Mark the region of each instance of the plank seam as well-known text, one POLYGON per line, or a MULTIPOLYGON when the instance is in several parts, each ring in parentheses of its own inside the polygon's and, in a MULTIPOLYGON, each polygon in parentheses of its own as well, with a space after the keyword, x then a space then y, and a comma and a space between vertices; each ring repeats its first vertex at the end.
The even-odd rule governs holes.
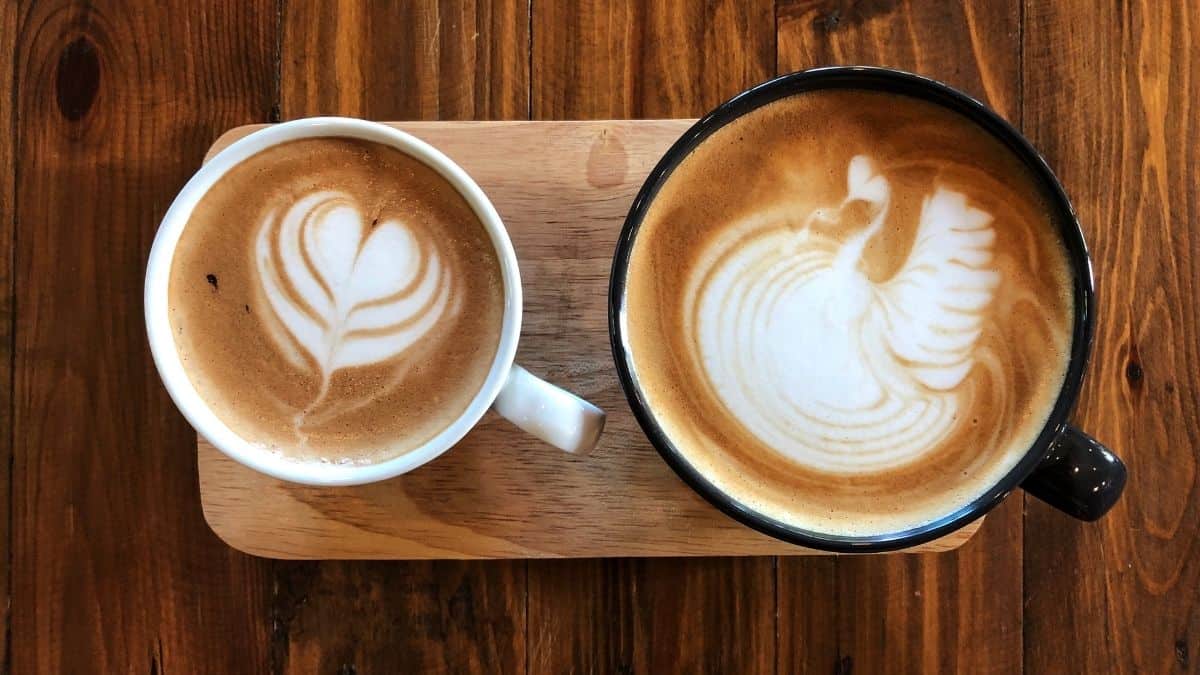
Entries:
POLYGON ((773 590, 775 607, 774 616, 774 671, 775 675, 779 675, 782 656, 780 649, 780 595, 779 590, 780 582, 780 556, 772 556, 773 570, 773 590))
MULTIPOLYGON (((12 622, 13 593, 15 589, 15 515, 14 480, 16 436, 16 401, 17 295, 16 291, 17 229, 19 200, 17 188, 19 184, 20 168, 17 158, 21 156, 18 146, 20 138, 18 134, 20 111, 17 105, 20 73, 18 66, 18 37, 22 34, 20 30, 13 30, 11 49, 11 61, 12 75, 9 94, 10 125, 9 132, 12 169, 12 195, 10 219, 9 285, 6 291, 9 295, 11 313, 9 320, 8 388, 9 394, 8 409, 9 429, 7 433, 7 532, 8 562, 5 582, 4 630, 5 636, 1 670, 6 673, 12 672, 14 653, 12 622)), ((14 29, 20 25, 19 13, 14 19, 14 29)))
POLYGON ((533 51, 534 41, 534 0, 527 0, 527 40, 528 44, 527 55, 527 120, 533 120, 533 109, 534 79, 533 75, 534 61, 534 55, 533 51))
MULTIPOLYGON (((1025 550, 1025 535, 1029 496, 1022 492, 1020 496, 1022 502, 1020 543, 1021 547, 1021 587, 1020 591, 1021 603, 1021 640, 1020 651, 1021 655, 1020 668, 1022 673, 1026 673, 1028 656, 1027 652, 1029 627, 1026 618, 1026 606, 1029 600, 1026 594, 1029 586, 1027 579, 1028 573, 1028 562, 1025 550)), ((1025 100, 1026 88, 1025 71, 1027 0, 1020 0, 1019 5, 1018 30, 1018 51, 1017 124, 1023 133, 1027 133, 1025 122, 1025 100)))
MULTIPOLYGON (((281 568, 284 563, 273 559, 267 566, 271 582, 271 592, 267 612, 267 616, 269 623, 266 649, 267 667, 270 672, 282 674, 286 669, 288 657, 287 644, 290 627, 281 620, 281 568)), ((274 61, 272 103, 267 121, 277 124, 283 120, 282 99, 282 66, 287 6, 287 0, 275 0, 275 42, 273 51, 274 61)))
POLYGON ((274 60, 273 85, 273 103, 269 113, 268 121, 272 123, 282 122, 282 56, 284 33, 284 21, 286 10, 286 0, 277 0, 275 4, 276 12, 275 43, 273 53, 274 60))
MULTIPOLYGON (((780 647, 780 626, 781 622, 780 615, 780 556, 774 555, 772 562, 773 566, 774 598, 774 675, 779 675, 783 657, 780 647)), ((773 25, 772 38, 773 42, 772 51, 774 59, 772 71, 775 76, 780 76, 779 51, 779 17, 780 13, 779 0, 774 0, 771 5, 773 25)))
MULTIPOLYGON (((527 0, 527 31, 526 114, 526 120, 533 120, 534 72, 534 0, 527 0)), ((524 573, 524 605, 523 609, 524 627, 524 669, 525 675, 530 675, 532 668, 530 657, 530 644, 532 640, 529 617, 531 604, 530 595, 530 560, 526 558, 523 565, 524 573)))

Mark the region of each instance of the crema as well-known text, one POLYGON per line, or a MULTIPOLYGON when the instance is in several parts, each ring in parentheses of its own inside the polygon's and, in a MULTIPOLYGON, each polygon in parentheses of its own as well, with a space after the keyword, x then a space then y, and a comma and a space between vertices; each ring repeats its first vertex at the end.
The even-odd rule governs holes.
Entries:
POLYGON ((357 139, 334 137, 291 141, 266 150, 244 161, 221 178, 197 205, 176 248, 169 284, 169 313, 178 351, 197 392, 228 426, 245 439, 295 459, 367 463, 392 457, 423 444, 462 414, 481 387, 494 358, 503 315, 503 287, 499 262, 487 231, 458 191, 433 169, 391 147, 357 139))
POLYGON ((921 99, 863 90, 826 90, 793 95, 747 113, 718 130, 681 161, 656 194, 635 237, 629 260, 625 321, 634 375, 659 426, 683 456, 722 491, 769 517, 799 528, 843 536, 879 535, 918 527, 962 508, 1012 469, 1040 433, 1062 386, 1071 347, 1072 279, 1056 224, 1040 184, 1002 143, 965 117, 921 99))

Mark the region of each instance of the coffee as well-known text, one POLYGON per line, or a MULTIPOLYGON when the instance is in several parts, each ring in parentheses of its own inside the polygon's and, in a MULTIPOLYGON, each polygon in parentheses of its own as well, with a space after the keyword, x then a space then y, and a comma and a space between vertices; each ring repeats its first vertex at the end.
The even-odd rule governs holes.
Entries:
POLYGON ((1041 184, 1003 143, 965 117, 922 99, 868 90, 832 89, 795 94, 751 111, 720 128, 680 161, 653 198, 632 244, 627 274, 623 329, 634 376, 653 418, 679 454, 718 489, 755 511, 793 527, 839 536, 868 536, 904 531, 944 517, 980 496, 1016 465, 1042 431, 1062 387, 1072 343, 1073 280, 1050 202, 1041 184))
POLYGON ((496 356, 504 309, 502 270, 489 233, 461 194, 434 169, 390 146, 352 138, 328 137, 287 141, 248 158, 220 178, 197 204, 183 232, 172 260, 168 292, 169 320, 179 356, 197 393, 223 422, 245 440, 295 459, 358 463, 381 461, 418 447, 457 420, 479 391, 496 356))

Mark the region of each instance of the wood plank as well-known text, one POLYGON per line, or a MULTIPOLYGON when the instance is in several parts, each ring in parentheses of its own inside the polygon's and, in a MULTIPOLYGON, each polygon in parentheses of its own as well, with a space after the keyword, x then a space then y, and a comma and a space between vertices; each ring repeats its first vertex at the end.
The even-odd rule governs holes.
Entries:
POLYGON ((1019 55, 1021 16, 1019 0, 942 2, 931 0, 843 3, 820 0, 779 0, 777 7, 778 31, 778 69, 781 73, 828 65, 875 65, 903 69, 939 79, 983 101, 1012 121, 1019 121, 1019 55))
POLYGON ((383 3, 360 0, 304 0, 285 4, 281 66, 281 102, 284 118, 332 114, 380 120, 438 119, 447 120, 492 119, 527 119, 529 112, 529 17, 527 0, 464 0, 460 2, 429 0, 383 3))
POLYGON ((18 10, 15 119, 17 156, 15 378, 12 540, 12 672, 233 672, 266 660, 270 586, 265 563, 229 549, 207 530, 200 511, 190 428, 174 409, 153 368, 144 333, 141 302, 145 258, 160 217, 218 132, 232 125, 265 120, 272 103, 275 2, 211 2, 202 19, 192 20, 193 2, 128 3, 101 1, 89 3, 20 2, 18 10))
POLYGON ((1124 673, 1195 672, 1200 651, 1200 580, 1200 481, 1196 480, 1200 450, 1200 386, 1195 375, 1200 353, 1200 314, 1195 299, 1200 289, 1200 179, 1200 116, 1200 5, 1194 2, 1095 3, 1078 0, 1050 4, 1026 2, 1024 69, 1025 129, 1056 170, 1072 198, 1093 253, 1098 298, 1097 329, 1092 365, 1078 412, 1079 424, 1118 451, 1130 469, 1124 499, 1101 522, 1080 525, 1029 498, 1025 533, 1027 673, 1088 672, 1124 673), (1062 636, 1103 636, 1099 639, 1066 639, 1062 636))
POLYGON ((531 673, 769 673, 775 670, 775 589, 772 577, 775 558, 715 558, 554 561, 529 562, 529 636, 531 673))
POLYGON ((594 0, 583 2, 533 2, 533 119, 605 119, 697 117, 738 92, 773 75, 775 61, 773 4, 767 0, 703 2, 699 0, 672 0, 649 3, 628 0, 613 2, 594 0))
MULTIPOLYGON (((343 114, 378 119, 419 119, 526 118, 528 113, 528 3, 524 0, 378 3, 365 0, 290 0, 284 4, 280 90, 281 114, 284 119, 321 114, 343 114)), ((277 622, 273 669, 289 672, 525 672, 525 571, 523 563, 410 563, 376 564, 326 562, 322 563, 278 563, 279 579, 293 586, 293 592, 281 594, 274 605, 277 622)))
MULTIPOLYGON (((768 672, 773 670, 775 634, 774 560, 770 558, 738 559, 529 562, 529 659, 532 672, 768 672)), ((721 1, 533 3, 533 64, 532 108, 535 119, 698 116, 735 92, 770 76, 774 66, 774 20, 770 1, 721 1)))
MULTIPOLYGON (((971 541, 953 553, 915 556, 842 557, 832 561, 807 558, 779 560, 779 672, 928 672, 1013 673, 1022 669, 1021 547, 1022 515, 1019 495, 993 512, 971 541)), ((832 64, 869 64, 896 67, 939 78, 985 101, 1012 120, 1019 114, 1019 62, 1020 8, 1016 1, 970 0, 960 3, 907 0, 885 3, 841 3, 782 0, 777 4, 779 72, 832 64)))
POLYGON ((328 673, 525 673, 524 563, 512 562, 483 564, 470 562, 364 563, 325 562, 282 565, 273 617, 278 623, 271 672, 328 673))
POLYGON ((0 101, 0 173, 0 540, 4 547, 0 560, 0 664, 9 664, 9 640, 11 613, 11 561, 12 551, 11 528, 11 486, 13 383, 12 379, 14 314, 14 286, 13 263, 15 236, 15 165, 12 98, 17 30, 17 9, 15 3, 4 3, 0 8, 0 101))

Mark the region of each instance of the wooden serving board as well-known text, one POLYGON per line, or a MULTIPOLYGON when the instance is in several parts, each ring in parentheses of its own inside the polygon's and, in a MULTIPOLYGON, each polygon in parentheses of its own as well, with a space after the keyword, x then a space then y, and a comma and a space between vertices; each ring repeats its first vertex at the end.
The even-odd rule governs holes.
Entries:
MULTIPOLYGON (((762 535, 723 515, 688 488, 659 457, 634 420, 617 381, 609 347, 606 308, 608 278, 617 235, 632 200, 649 170, 692 120, 653 121, 513 122, 418 122, 393 124, 435 145, 466 169, 490 196, 508 228, 520 262, 526 305, 518 362, 539 375, 603 407, 610 417, 597 450, 578 459, 535 440, 490 412, 463 441, 435 461, 393 480, 360 487, 320 488, 285 483, 243 467, 199 438, 199 470, 203 512, 214 532, 233 547, 255 555, 278 558, 403 559, 816 554, 762 535)), ((957 548, 977 530, 977 523, 916 550, 941 551, 957 548)), ((214 144, 210 155, 258 127, 231 129, 214 144)))

